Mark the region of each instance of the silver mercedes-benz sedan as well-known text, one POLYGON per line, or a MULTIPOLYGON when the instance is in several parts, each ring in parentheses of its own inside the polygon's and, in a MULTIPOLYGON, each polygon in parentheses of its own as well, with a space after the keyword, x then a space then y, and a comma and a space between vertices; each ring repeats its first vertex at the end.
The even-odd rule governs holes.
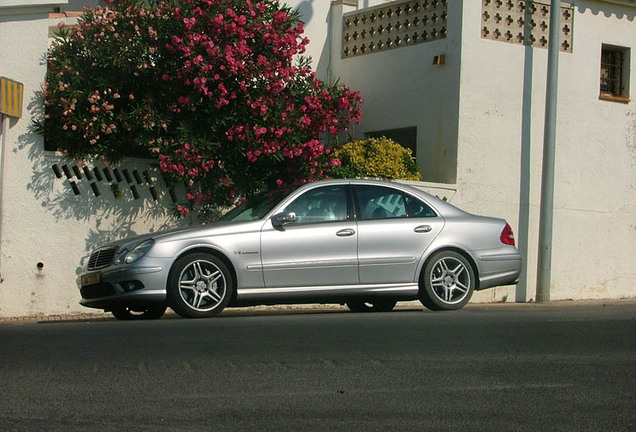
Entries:
POLYGON ((298 303, 344 303, 353 311, 391 311, 398 301, 417 300, 431 310, 457 310, 468 303, 474 291, 517 282, 521 269, 522 257, 516 248, 512 229, 504 220, 469 214, 416 188, 399 183, 375 180, 325 180, 257 196, 225 214, 216 222, 191 228, 162 232, 126 239, 99 248, 92 253, 78 281, 84 306, 110 311, 118 319, 156 319, 163 315, 168 306, 183 317, 209 317, 219 314, 225 307, 298 303))

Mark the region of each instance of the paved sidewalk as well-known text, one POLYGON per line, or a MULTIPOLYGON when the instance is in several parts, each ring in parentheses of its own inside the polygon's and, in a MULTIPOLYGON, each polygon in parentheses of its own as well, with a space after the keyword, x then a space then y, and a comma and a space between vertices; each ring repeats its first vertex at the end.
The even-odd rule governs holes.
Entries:
MULTIPOLYGON (((568 308, 629 307, 636 307, 636 297, 624 299, 590 300, 563 300, 542 304, 532 302, 524 303, 470 303, 463 309, 468 310, 533 310, 568 308)), ((228 316, 239 316, 254 315, 335 312, 349 312, 348 307, 330 304, 326 305, 316 304, 306 305, 288 305, 262 306, 239 308, 227 308, 222 314, 228 316)), ((94 321, 115 320, 111 314, 96 311, 83 313, 60 315, 43 315, 12 317, 0 317, 0 324, 48 323, 82 321, 94 321)), ((426 310, 418 301, 411 302, 399 302, 395 310, 426 310)), ((163 319, 182 319, 169 309, 163 319)))

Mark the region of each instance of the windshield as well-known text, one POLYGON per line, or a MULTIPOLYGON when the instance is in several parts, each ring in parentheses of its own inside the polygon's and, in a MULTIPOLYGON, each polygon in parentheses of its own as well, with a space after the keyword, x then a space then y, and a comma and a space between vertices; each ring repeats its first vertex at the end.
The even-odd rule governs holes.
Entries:
POLYGON ((267 214, 287 196, 291 190, 290 188, 281 188, 269 192, 256 195, 245 202, 231 210, 219 218, 218 221, 222 222, 237 221, 251 221, 261 219, 267 214))

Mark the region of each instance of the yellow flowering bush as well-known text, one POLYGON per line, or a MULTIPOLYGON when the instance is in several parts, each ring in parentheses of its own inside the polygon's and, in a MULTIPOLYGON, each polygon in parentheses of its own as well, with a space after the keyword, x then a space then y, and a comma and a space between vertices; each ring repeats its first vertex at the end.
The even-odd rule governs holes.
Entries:
POLYGON ((352 141, 346 144, 336 151, 335 156, 341 160, 341 166, 335 168, 331 173, 336 177, 346 178, 367 177, 387 179, 420 180, 421 174, 410 149, 405 148, 392 140, 385 137, 352 141))

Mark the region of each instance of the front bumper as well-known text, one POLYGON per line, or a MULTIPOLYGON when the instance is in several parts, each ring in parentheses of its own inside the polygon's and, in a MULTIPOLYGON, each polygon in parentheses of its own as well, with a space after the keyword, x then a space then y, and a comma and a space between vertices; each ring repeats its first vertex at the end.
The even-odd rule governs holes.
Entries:
POLYGON ((166 289, 167 273, 166 266, 158 265, 142 266, 119 265, 83 273, 77 278, 81 296, 80 304, 87 307, 108 310, 115 306, 126 305, 126 306, 143 305, 150 303, 166 303, 166 289))

